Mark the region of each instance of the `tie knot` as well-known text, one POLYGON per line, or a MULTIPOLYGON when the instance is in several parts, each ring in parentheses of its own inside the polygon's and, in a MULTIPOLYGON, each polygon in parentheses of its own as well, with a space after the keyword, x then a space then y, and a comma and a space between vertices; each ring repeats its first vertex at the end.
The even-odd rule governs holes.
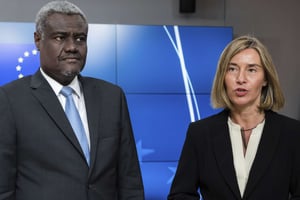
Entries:
POLYGON ((66 97, 71 95, 73 93, 73 89, 72 88, 68 86, 64 86, 61 90, 60 93, 66 97))

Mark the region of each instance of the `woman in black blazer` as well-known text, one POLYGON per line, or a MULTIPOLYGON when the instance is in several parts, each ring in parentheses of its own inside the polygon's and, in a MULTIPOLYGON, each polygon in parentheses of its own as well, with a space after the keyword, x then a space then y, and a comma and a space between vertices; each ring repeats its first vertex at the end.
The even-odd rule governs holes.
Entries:
POLYGON ((191 123, 189 127, 176 172, 168 197, 169 200, 186 200, 199 199, 201 194, 204 200, 238 200, 242 199, 253 200, 273 200, 300 199, 300 122, 275 112, 284 106, 284 99, 275 67, 266 48, 257 38, 249 36, 242 36, 233 40, 224 50, 220 58, 211 94, 212 105, 216 108, 225 108, 222 112, 210 117, 191 123))

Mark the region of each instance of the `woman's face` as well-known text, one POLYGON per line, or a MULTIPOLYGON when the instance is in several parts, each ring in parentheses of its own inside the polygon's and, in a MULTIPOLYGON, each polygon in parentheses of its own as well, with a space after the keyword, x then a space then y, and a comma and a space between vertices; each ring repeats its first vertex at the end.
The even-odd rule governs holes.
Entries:
POLYGON ((260 57, 257 51, 251 48, 241 51, 232 58, 229 63, 225 76, 225 85, 227 94, 235 109, 241 110, 249 108, 257 109, 260 103, 261 92, 263 87, 267 84, 263 67, 262 66, 260 57))

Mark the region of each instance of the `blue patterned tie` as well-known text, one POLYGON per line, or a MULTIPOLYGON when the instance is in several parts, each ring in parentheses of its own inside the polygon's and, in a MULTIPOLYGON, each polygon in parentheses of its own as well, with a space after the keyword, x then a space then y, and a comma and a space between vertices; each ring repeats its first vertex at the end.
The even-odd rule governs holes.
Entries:
POLYGON ((87 138, 79 113, 76 107, 72 96, 73 90, 71 87, 65 86, 61 89, 61 91, 60 93, 66 97, 65 112, 70 122, 73 129, 80 144, 86 158, 88 165, 90 164, 90 156, 87 138))

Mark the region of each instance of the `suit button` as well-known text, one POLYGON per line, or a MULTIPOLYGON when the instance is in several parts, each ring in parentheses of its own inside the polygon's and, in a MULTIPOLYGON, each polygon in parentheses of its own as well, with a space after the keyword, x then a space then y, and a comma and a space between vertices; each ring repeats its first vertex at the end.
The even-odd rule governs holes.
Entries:
POLYGON ((89 190, 96 190, 96 186, 92 184, 89 184, 88 187, 89 190))

